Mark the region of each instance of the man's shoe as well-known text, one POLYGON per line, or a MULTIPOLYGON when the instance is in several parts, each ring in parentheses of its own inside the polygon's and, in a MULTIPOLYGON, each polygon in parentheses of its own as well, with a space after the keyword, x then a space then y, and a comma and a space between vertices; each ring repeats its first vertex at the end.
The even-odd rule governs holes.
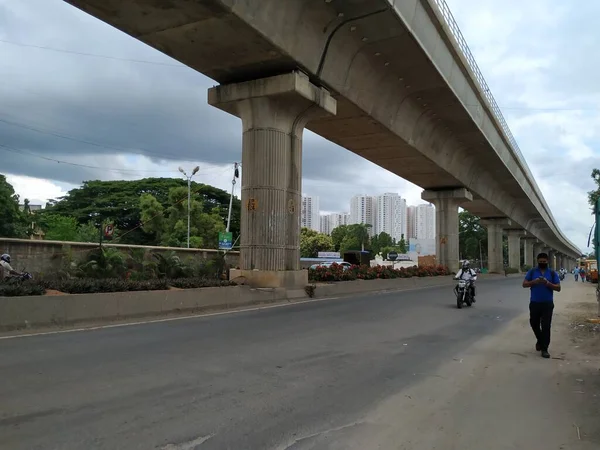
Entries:
POLYGON ((538 342, 537 341, 535 345, 536 351, 540 351, 542 350, 541 346, 542 345, 538 342))
POLYGON ((548 351, 544 350, 541 353, 541 355, 542 357, 547 359, 550 358, 550 353, 549 355, 548 351))

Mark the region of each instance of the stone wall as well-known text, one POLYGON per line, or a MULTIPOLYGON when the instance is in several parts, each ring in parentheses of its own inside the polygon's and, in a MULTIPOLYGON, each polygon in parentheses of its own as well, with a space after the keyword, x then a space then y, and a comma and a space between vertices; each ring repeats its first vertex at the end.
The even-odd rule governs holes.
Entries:
MULTIPOLYGON (((89 251, 98 247, 98 244, 61 241, 31 240, 20 239, 0 238, 0 254, 7 253, 11 255, 13 267, 17 270, 25 270, 37 276, 53 272, 60 268, 63 258, 70 255, 75 261, 84 259, 89 251)), ((107 243, 102 246, 117 248, 127 254, 131 254, 132 249, 145 249, 151 252, 167 253, 173 251, 185 262, 189 257, 199 260, 208 259, 217 254, 219 250, 211 249, 195 249, 114 244, 107 243)), ((229 252, 226 257, 228 264, 233 267, 238 266, 239 252, 229 252)))

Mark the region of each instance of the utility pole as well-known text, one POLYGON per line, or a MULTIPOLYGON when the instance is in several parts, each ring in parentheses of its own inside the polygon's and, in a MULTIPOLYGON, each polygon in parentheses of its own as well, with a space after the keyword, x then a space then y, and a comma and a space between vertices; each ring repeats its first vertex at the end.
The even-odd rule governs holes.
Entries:
POLYGON ((188 176, 184 169, 181 166, 177 169, 186 177, 188 186, 188 192, 187 213, 187 248, 190 248, 190 223, 191 201, 191 178, 198 172, 199 168, 197 165, 193 170, 190 176, 188 176))
POLYGON ((236 183, 236 179, 239 178, 239 168, 241 165, 241 163, 234 162, 234 172, 232 180, 232 185, 229 206, 227 224, 226 228, 226 232, 230 232, 230 226, 232 211, 232 205, 235 185, 236 183))

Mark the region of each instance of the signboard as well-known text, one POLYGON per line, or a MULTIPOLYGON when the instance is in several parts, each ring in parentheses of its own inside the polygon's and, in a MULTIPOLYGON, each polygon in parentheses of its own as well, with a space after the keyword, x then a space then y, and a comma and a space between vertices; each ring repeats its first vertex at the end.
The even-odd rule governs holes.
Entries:
POLYGON ((112 238, 112 237, 114 233, 114 225, 112 224, 107 224, 104 229, 104 237, 108 239, 112 238))
POLYGON ((394 251, 390 252, 389 252, 387 256, 387 259, 391 261, 395 261, 398 257, 398 253, 394 251))
POLYGON ((231 250, 233 245, 232 237, 232 233, 230 232, 219 232, 218 238, 219 242, 219 249, 227 250, 231 250))
POLYGON ((339 259, 340 257, 340 253, 338 252, 318 252, 318 253, 317 257, 320 258, 339 259))

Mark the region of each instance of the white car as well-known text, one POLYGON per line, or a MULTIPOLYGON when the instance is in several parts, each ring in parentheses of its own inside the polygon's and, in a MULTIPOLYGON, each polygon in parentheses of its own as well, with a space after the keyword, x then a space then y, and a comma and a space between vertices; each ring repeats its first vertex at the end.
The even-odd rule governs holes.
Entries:
POLYGON ((343 270, 347 270, 353 265, 347 262, 324 262, 322 263, 315 264, 311 266, 310 265, 310 269, 316 269, 319 267, 326 267, 326 268, 330 267, 334 264, 336 264, 343 267, 343 270))

